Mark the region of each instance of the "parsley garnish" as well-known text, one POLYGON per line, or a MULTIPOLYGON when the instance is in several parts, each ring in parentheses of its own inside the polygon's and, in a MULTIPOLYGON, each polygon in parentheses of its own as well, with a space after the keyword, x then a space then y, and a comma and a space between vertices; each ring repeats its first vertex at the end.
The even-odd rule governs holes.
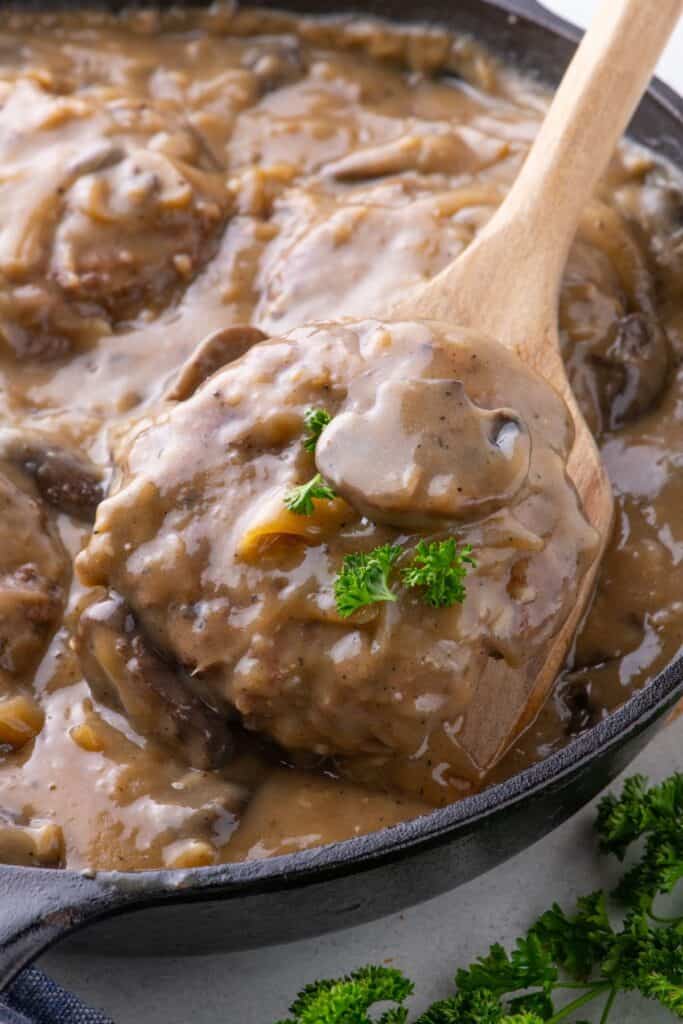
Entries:
MULTIPOLYGON (((638 863, 626 873, 614 894, 630 907, 621 926, 613 926, 603 891, 580 898, 574 914, 567 915, 556 903, 542 915, 510 953, 496 943, 488 954, 455 975, 456 991, 424 1012, 413 1024, 579 1024, 580 1011, 591 1001, 599 1000, 601 1024, 618 1019, 614 1007, 617 996, 631 991, 658 1002, 676 1017, 683 1020, 683 916, 663 919, 653 913, 653 902, 660 893, 669 893, 683 877, 683 775, 677 774, 660 784, 648 788, 645 778, 637 776, 627 781, 621 797, 606 796, 600 804, 597 825, 602 850, 622 859, 636 841, 645 838, 645 847, 638 863)), ((409 1013, 405 1003, 414 988, 401 972, 385 967, 367 967, 339 979, 324 981, 307 987, 290 1009, 291 1016, 283 1024, 407 1024, 409 1013), (369 1016, 374 1004, 393 1003, 380 1016, 369 1016)))
MULTIPOLYGON (((444 607, 463 602, 466 594, 463 582, 469 567, 476 567, 476 562, 471 556, 471 545, 465 545, 459 552, 454 538, 430 543, 419 541, 412 562, 402 573, 402 580, 407 587, 424 587, 424 601, 434 607, 444 607)), ((392 567, 401 552, 400 547, 386 544, 367 554, 352 554, 345 557, 342 568, 335 581, 335 596, 339 613, 344 619, 359 609, 375 602, 396 600, 396 594, 389 586, 389 578, 392 567)))
POLYGON ((285 505, 289 511, 299 515, 311 515, 314 511, 314 499, 333 500, 336 496, 333 488, 326 483, 322 476, 318 473, 312 479, 305 483, 294 487, 285 494, 284 501, 285 505))
POLYGON ((308 434, 303 443, 304 450, 314 454, 318 440, 322 432, 331 421, 332 417, 326 410, 321 408, 315 409, 311 408, 306 411, 304 415, 305 424, 308 434))
POLYGON ((341 570, 336 578, 334 588, 337 609, 341 617, 346 618, 361 608, 377 602, 396 601, 396 595, 389 587, 389 575, 392 567, 401 551, 400 547, 385 544, 367 553, 355 553, 345 556, 341 570))
MULTIPOLYGON (((293 1017, 278 1024, 321 1024, 331 1022, 342 1024, 374 1024, 366 1013, 375 1003, 386 1002, 403 1003, 413 990, 413 984, 404 977, 400 971, 385 967, 368 966, 359 969, 340 979, 319 981, 309 985, 301 992, 290 1009, 293 1017)), ((399 1006, 378 1018, 377 1024, 405 1024, 408 1011, 399 1006)))
POLYGON ((602 852, 613 853, 622 861, 631 844, 642 837, 645 841, 644 853, 639 862, 623 876, 615 894, 631 907, 652 914, 653 902, 658 894, 671 892, 683 875, 683 774, 676 773, 660 784, 648 788, 646 778, 637 775, 627 780, 619 800, 611 795, 604 798, 599 807, 598 828, 602 852))
POLYGON ((456 542, 453 538, 429 543, 420 540, 416 548, 413 563, 402 572, 402 579, 407 587, 423 587, 425 602, 435 608, 449 607, 456 603, 462 603, 466 595, 466 590, 463 582, 470 567, 476 567, 476 562, 471 556, 472 549, 470 545, 464 545, 458 552, 456 542))
MULTIPOLYGON (((333 489, 318 472, 312 479, 305 483, 294 487, 285 494, 284 501, 286 508, 293 513, 300 515, 311 515, 314 511, 314 499, 333 500, 337 495, 333 489)), ((308 435, 303 442, 304 450, 314 454, 319 437, 332 418, 326 410, 320 408, 307 410, 304 415, 304 419, 308 435)))

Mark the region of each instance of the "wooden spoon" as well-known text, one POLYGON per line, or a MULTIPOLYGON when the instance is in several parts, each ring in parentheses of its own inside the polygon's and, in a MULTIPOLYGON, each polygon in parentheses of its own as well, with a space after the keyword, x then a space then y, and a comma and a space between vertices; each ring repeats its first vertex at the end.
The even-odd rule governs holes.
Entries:
POLYGON ((585 515, 598 532, 601 542, 595 561, 580 584, 575 607, 553 641, 520 720, 515 723, 514 734, 533 718, 549 691, 590 598, 600 561, 609 537, 613 514, 613 495, 597 447, 572 394, 560 352, 557 317, 559 289, 568 254, 582 213, 649 81, 658 58, 683 9, 681 0, 603 0, 563 79, 534 144, 508 196, 476 240, 440 274, 390 311, 394 319, 433 319, 481 331, 508 346, 563 394, 575 422, 575 438, 567 469, 582 501, 585 515))

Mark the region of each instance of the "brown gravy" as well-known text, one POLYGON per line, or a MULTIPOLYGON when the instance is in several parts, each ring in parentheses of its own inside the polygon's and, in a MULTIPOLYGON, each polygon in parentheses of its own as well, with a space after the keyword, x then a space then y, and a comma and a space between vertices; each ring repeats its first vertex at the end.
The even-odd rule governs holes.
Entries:
MULTIPOLYGON (((472 45, 445 33, 362 22, 329 22, 214 8, 111 16, 100 14, 10 15, 0 36, 0 669, 0 860, 100 868, 184 867, 289 852, 388 826, 535 762, 616 707, 666 664, 680 647, 683 471, 683 335, 681 184, 674 171, 640 148, 624 144, 586 212, 566 272, 559 312, 562 338, 574 390, 599 440, 617 497, 617 520, 593 605, 551 700, 503 759, 474 773, 463 762, 453 774, 406 729, 402 756, 389 766, 369 740, 352 766, 344 758, 343 719, 326 722, 316 754, 303 754, 291 735, 310 726, 284 704, 277 729, 269 729, 258 707, 239 708, 256 730, 221 732, 200 701, 167 718, 167 670, 147 661, 134 624, 102 592, 100 609, 73 572, 73 561, 90 540, 93 512, 106 493, 119 490, 133 420, 144 452, 145 432, 170 401, 192 410, 202 378, 247 352, 262 335, 245 323, 277 336, 310 320, 366 316, 438 270, 467 244, 508 189, 542 116, 547 96, 472 45), (123 714, 87 663, 93 651, 99 665, 122 659, 134 684, 123 714), (84 642, 83 607, 94 606, 84 642), (416 761, 426 785, 412 785, 416 761), (214 746, 193 742, 210 734, 214 746)), ((110 550, 84 573, 88 583, 110 585, 124 560, 110 550)), ((181 615, 160 646, 196 643, 181 615)), ((142 528, 124 512, 120 544, 136 546, 142 528)), ((169 457, 176 484, 193 457, 191 447, 169 457)), ((148 583, 156 610, 169 600, 159 576, 148 583)), ((160 636, 170 620, 144 623, 160 636)), ((132 590, 131 574, 116 587, 132 590)))

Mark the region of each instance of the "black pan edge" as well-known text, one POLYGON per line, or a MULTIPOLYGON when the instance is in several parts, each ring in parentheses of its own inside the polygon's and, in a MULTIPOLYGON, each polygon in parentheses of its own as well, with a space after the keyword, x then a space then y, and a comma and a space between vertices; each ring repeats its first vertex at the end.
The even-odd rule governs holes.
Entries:
MULTIPOLYGON (((478 794, 414 820, 378 832, 315 849, 261 861, 224 865, 187 872, 149 871, 133 873, 105 872, 92 876, 72 871, 23 868, 0 868, 0 880, 38 890, 91 891, 100 909, 91 918, 125 909, 288 890, 368 870, 443 845, 551 792, 583 767, 650 730, 683 693, 683 655, 618 710, 553 755, 509 779, 478 794)), ((662 83, 655 80, 631 126, 631 135, 683 166, 683 99, 662 83), (677 135, 663 137, 660 118, 678 125, 677 135)), ((490 46, 514 61, 516 52, 510 43, 521 21, 531 37, 547 38, 548 30, 565 43, 559 48, 563 59, 567 59, 581 33, 530 0, 489 0, 489 6, 503 13, 505 31, 490 46)), ((420 0, 415 4, 401 5, 401 18, 414 23, 447 23, 449 19, 438 0, 420 0)), ((530 59, 541 78, 557 82, 563 67, 553 64, 532 48, 517 55, 521 70, 529 70, 530 59)), ((382 0, 370 0, 362 5, 362 13, 397 18, 382 0)), ((311 0, 265 0, 266 5, 311 12, 311 0)), ((315 7, 324 13, 353 10, 354 1, 324 0, 315 7)), ((476 2, 463 5, 463 27, 475 33, 476 2)), ((31 0, 23 4, 2 3, 2 7, 43 8, 48 4, 31 0)), ((75 919, 57 930, 65 931, 81 922, 75 919)), ((106 4, 110 9, 125 6, 116 2, 106 4)))

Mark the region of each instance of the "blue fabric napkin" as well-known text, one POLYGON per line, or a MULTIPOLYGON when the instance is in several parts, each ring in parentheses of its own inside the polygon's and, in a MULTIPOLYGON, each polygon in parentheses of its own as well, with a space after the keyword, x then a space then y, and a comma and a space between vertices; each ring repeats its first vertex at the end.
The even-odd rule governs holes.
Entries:
POLYGON ((99 1011, 87 1007, 75 996, 65 990, 36 968, 30 967, 22 972, 5 993, 0 994, 0 1024, 115 1024, 110 1018, 99 1011))

